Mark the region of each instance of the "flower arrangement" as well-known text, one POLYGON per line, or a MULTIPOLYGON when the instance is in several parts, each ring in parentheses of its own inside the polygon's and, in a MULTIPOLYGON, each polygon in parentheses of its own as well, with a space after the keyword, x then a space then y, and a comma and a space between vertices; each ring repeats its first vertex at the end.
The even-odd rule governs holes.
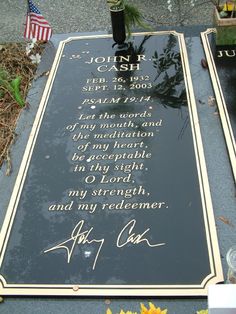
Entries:
POLYGON ((236 1, 227 1, 222 4, 221 5, 220 0, 215 1, 217 2, 213 2, 215 6, 214 17, 214 23, 216 27, 216 45, 235 45, 236 43, 236 1))
MULTIPOLYGON (((149 302, 149 308, 148 308, 143 304, 141 302, 140 307, 140 312, 126 311, 122 310, 118 313, 114 313, 108 308, 106 312, 106 314, 168 314, 168 310, 166 309, 164 309, 164 310, 159 307, 156 307, 153 303, 149 302)), ((208 310, 199 310, 201 311, 197 311, 196 314, 208 314, 208 310)))
MULTIPOLYGON (((146 308, 144 304, 141 303, 141 305, 140 314, 167 314, 167 309, 163 310, 162 311, 160 307, 157 308, 153 303, 149 302, 149 308, 146 308)), ((127 311, 126 312, 122 310, 121 310, 119 314, 138 314, 137 312, 127 311)), ((113 314, 111 310, 109 308, 106 313, 107 314, 113 314)))
POLYGON ((213 2, 216 8, 219 13, 220 18, 235 18, 236 16, 236 2, 234 1, 226 1, 225 3, 221 4, 219 0, 217 2, 213 2))
POLYGON ((155 305, 150 302, 149 305, 149 309, 147 308, 142 304, 141 305, 141 314, 167 314, 167 309, 163 310, 162 311, 160 307, 156 308, 155 305))

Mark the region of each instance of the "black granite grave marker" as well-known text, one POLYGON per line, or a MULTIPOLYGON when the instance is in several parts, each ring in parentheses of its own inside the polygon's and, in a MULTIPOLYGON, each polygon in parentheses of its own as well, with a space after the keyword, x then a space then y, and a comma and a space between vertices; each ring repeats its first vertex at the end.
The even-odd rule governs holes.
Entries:
POLYGON ((122 50, 112 47, 113 41, 110 35, 69 38, 60 44, 25 153, 3 226, 1 237, 1 294, 56 295, 206 295, 207 285, 223 280, 212 207, 187 58, 183 36, 174 32, 161 32, 149 34, 135 34, 126 49, 122 50))
POLYGON ((214 89, 223 129, 226 141, 230 159, 235 182, 236 182, 236 145, 235 141, 236 137, 236 93, 235 89, 236 77, 236 46, 216 46, 215 43, 214 33, 212 29, 210 29, 203 33, 202 34, 202 38, 208 64, 214 89))

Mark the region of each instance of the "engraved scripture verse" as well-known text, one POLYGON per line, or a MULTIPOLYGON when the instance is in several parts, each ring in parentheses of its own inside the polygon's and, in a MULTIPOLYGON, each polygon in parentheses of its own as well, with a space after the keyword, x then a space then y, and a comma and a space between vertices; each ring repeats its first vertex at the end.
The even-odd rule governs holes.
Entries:
MULTIPOLYGON (((146 139, 159 136, 163 123, 162 119, 154 121, 152 117, 152 106, 149 106, 149 110, 144 110, 137 113, 111 113, 105 112, 101 114, 94 113, 89 115, 81 113, 81 108, 78 109, 78 121, 65 127, 70 139, 74 144, 76 151, 71 152, 72 174, 79 176, 83 183, 84 188, 80 189, 68 189, 67 194, 69 201, 67 204, 51 204, 48 209, 50 211, 86 211, 91 214, 95 215, 100 213, 100 211, 123 210, 144 210, 169 208, 164 200, 153 201, 149 201, 150 194, 144 185, 139 185, 136 179, 142 176, 142 172, 148 172, 149 170, 145 165, 147 160, 152 158, 152 154, 149 150, 146 139), (137 196, 142 196, 142 202, 132 201, 137 196), (102 203, 98 200, 105 196, 108 201, 102 203), (93 201, 87 202, 88 199, 93 201)), ((94 270, 102 248, 105 243, 105 238, 100 239, 94 238, 93 227, 87 230, 83 219, 77 223, 70 236, 70 238, 47 250, 45 252, 56 250, 63 248, 67 251, 67 262, 70 263, 76 243, 81 245, 86 244, 96 244, 98 248, 93 265, 94 270)), ((132 219, 123 227, 118 235, 116 243, 116 247, 122 247, 130 243, 137 245, 141 243, 145 243, 152 248, 165 245, 165 243, 153 243, 148 239, 149 228, 140 233, 135 233, 136 220, 132 219)))
MULTIPOLYGON (((168 208, 167 202, 157 196, 153 197, 142 179, 143 174, 150 175, 152 170, 148 168, 148 161, 152 159, 152 153, 148 144, 161 135, 161 131, 165 124, 161 116, 153 117, 153 98, 148 93, 152 86, 150 75, 129 75, 128 79, 124 76, 99 77, 86 79, 80 91, 85 97, 77 107, 76 117, 70 123, 65 125, 64 130, 71 144, 70 159, 70 170, 71 176, 76 176, 80 182, 80 188, 75 186, 69 187, 65 192, 68 201, 64 203, 53 203, 48 207, 48 211, 55 213, 85 212, 91 215, 100 215, 105 212, 163 210, 168 208), (112 97, 103 97, 104 91, 112 91, 112 97), (122 110, 113 110, 118 106, 122 106, 122 110)), ((99 237, 96 233, 93 226, 88 227, 88 223, 84 218, 76 221, 70 234, 62 241, 45 250, 44 254, 58 250, 65 250, 67 263, 71 262, 76 246, 92 246, 96 248, 92 269, 95 269, 107 240, 106 237, 99 237)), ((154 249, 167 244, 164 242, 157 242, 152 239, 154 231, 149 228, 144 228, 140 233, 139 222, 133 215, 125 224, 121 225, 114 244, 117 248, 130 247, 140 245, 145 245, 154 249)), ((153 62, 144 55, 137 55, 137 64, 122 66, 125 62, 129 62, 130 56, 122 57, 94 57, 86 61, 87 66, 95 64, 98 72, 129 72, 142 70, 140 62, 153 62), (118 63, 118 66, 107 65, 106 63, 118 63)))

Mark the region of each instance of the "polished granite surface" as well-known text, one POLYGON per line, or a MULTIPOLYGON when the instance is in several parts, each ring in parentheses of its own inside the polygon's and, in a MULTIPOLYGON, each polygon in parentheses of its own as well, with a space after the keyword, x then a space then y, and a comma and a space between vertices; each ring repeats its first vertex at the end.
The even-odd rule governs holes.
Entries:
MULTIPOLYGON (((226 276, 227 268, 225 258, 226 253, 229 247, 234 244, 235 232, 235 189, 229 161, 219 118, 216 106, 209 101, 214 96, 208 71, 201 66, 201 60, 204 56, 199 36, 188 36, 186 38, 191 74, 199 118, 200 128, 202 136, 209 180, 216 223, 220 249, 224 273, 226 276), (231 224, 226 224, 227 218, 231 224)), ((45 299, 13 298, 5 297, 5 303, 1 305, 1 309, 2 313, 19 313, 23 311, 29 314, 33 307, 35 313, 47 312, 50 313, 60 313, 66 311, 84 313, 105 313, 107 306, 104 299, 67 299, 63 298, 57 299, 45 299)), ((4 177, 4 167, 1 172, 1 189, 7 190, 11 192, 14 179, 17 173, 17 169, 24 149, 38 101, 43 87, 45 83, 45 77, 37 81, 34 85, 29 96, 31 104, 31 109, 23 114, 19 122, 18 129, 19 138, 15 145, 13 153, 13 161, 14 171, 11 177, 8 178, 4 177)), ((183 298, 179 299, 167 298, 161 299, 153 300, 154 303, 164 308, 168 308, 169 313, 194 313, 197 309, 206 308, 206 299, 199 299, 183 298)), ((110 308, 117 312, 121 308, 138 311, 140 300, 127 299, 111 299, 110 308)), ((41 67, 47 68, 46 60, 48 62, 55 52, 53 48, 49 47, 47 52, 47 57, 41 67)), ((68 37, 68 35, 62 36, 54 37, 53 43, 56 48, 59 41, 68 37)), ((8 202, 9 194, 1 199, 2 205, 1 207, 5 209, 8 202)), ((5 212, 1 210, 2 220, 5 212)))

